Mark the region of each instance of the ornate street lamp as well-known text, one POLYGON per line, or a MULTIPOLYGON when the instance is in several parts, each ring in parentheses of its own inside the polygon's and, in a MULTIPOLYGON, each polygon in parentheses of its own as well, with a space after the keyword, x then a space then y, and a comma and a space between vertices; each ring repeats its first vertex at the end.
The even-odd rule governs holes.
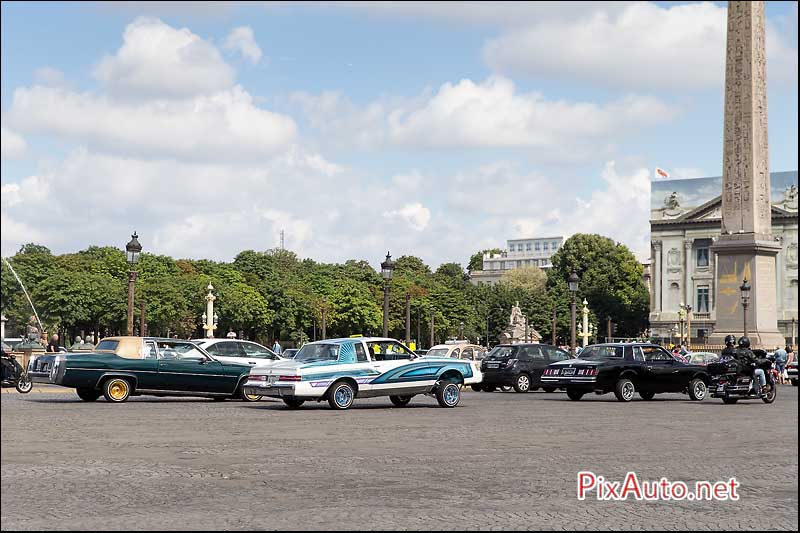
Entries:
POLYGON ((576 352, 576 292, 577 292, 580 280, 579 276, 573 270, 567 279, 569 288, 572 294, 571 307, 571 336, 570 353, 574 356, 576 352))
POLYGON ((679 309, 678 314, 680 326, 679 333, 679 340, 678 344, 683 346, 684 340, 684 323, 686 319, 686 307, 682 301, 679 305, 679 309))
POLYGON ((746 338, 748 336, 747 317, 747 309, 749 304, 751 287, 746 277, 745 277, 741 286, 740 287, 742 307, 743 307, 743 334, 746 338))
POLYGON ((381 273, 384 280, 384 298, 383 321, 383 336, 388 338, 388 324, 389 302, 390 283, 393 276, 393 271, 395 267, 395 262, 392 260, 389 251, 387 253, 385 261, 381 263, 381 273))
POLYGON ((127 334, 132 337, 134 324, 133 319, 134 293, 135 282, 137 277, 137 273, 134 268, 139 259, 142 247, 138 240, 138 234, 134 232, 131 239, 126 246, 126 258, 129 265, 128 296, 127 334))

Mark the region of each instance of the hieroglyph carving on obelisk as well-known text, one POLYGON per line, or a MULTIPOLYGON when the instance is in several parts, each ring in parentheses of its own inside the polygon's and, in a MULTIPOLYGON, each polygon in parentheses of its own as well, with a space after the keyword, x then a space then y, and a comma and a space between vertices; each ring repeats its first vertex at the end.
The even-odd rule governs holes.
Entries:
POLYGON ((751 233, 766 235, 771 233, 770 182, 768 159, 767 105, 764 9, 764 1, 730 1, 728 7, 727 48, 726 60, 722 216, 722 234, 751 233))

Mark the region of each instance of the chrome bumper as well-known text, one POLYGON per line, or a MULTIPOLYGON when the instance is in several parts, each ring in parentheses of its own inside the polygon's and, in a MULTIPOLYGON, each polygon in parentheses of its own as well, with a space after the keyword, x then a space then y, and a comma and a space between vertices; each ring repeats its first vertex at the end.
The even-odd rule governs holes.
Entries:
POLYGON ((251 382, 246 382, 243 388, 244 393, 249 395, 272 396, 276 397, 291 396, 295 396, 295 388, 293 384, 272 384, 260 382, 253 383, 251 382))

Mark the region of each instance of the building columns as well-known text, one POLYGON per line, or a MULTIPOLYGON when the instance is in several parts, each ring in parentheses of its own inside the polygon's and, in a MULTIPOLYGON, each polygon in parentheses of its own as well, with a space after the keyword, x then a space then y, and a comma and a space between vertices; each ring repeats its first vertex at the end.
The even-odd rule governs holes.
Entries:
POLYGON ((684 304, 694 306, 692 295, 692 282, 691 271, 693 264, 692 257, 693 239, 684 240, 684 304))
POLYGON ((652 244, 654 251, 654 261, 653 280, 655 299, 655 307, 654 311, 658 313, 662 313, 662 296, 663 284, 662 261, 662 241, 656 239, 652 244))

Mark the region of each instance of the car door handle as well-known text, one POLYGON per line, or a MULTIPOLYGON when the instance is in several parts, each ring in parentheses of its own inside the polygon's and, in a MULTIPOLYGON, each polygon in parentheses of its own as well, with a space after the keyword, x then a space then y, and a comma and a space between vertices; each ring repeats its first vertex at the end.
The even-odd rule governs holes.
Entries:
POLYGON ((258 363, 254 361, 248 361, 248 364, 252 365, 256 365, 258 363))
POLYGON ((652 371, 653 367, 651 366, 646 366, 645 368, 647 369, 645 370, 652 371))

